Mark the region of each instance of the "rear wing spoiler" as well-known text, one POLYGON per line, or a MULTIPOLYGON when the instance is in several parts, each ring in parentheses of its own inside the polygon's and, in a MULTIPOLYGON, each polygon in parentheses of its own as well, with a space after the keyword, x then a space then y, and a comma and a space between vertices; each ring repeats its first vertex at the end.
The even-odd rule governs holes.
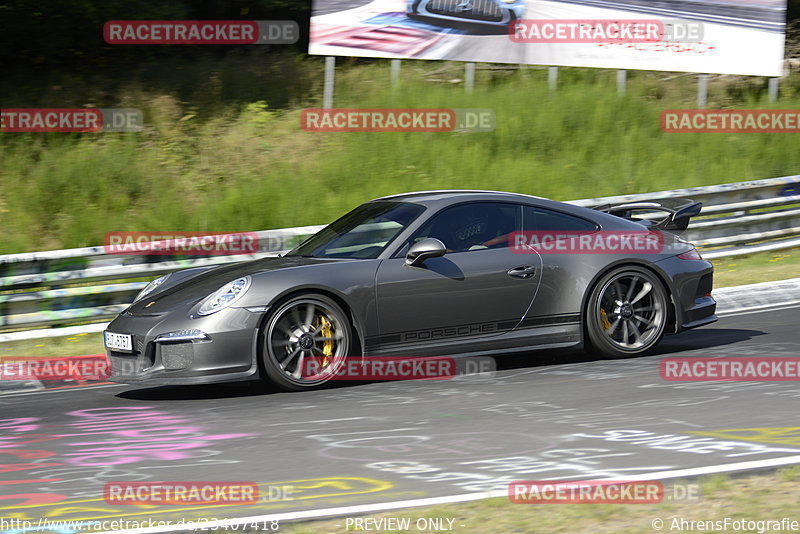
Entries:
POLYGON ((609 204, 598 206, 593 209, 631 220, 642 221, 633 217, 634 212, 641 211, 657 211, 666 213, 666 217, 651 224, 651 229, 679 232, 685 231, 691 218, 699 214, 702 208, 702 203, 687 199, 665 199, 649 202, 637 202, 614 205, 609 204))

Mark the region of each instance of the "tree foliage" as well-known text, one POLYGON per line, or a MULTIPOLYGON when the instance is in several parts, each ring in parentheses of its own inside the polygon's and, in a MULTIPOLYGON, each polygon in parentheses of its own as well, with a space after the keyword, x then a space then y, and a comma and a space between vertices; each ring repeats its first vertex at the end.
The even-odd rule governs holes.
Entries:
MULTIPOLYGON (((124 0, 0 0, 0 57, 5 65, 53 67, 67 67, 77 69, 89 69, 104 65, 111 61, 144 61, 157 58, 161 55, 183 54, 191 56, 200 45, 144 46, 133 45, 112 47, 103 41, 102 30, 105 21, 113 20, 297 20, 306 31, 311 8, 310 0, 148 0, 133 2, 124 0)), ((297 47, 298 51, 306 49, 302 38, 297 47)))

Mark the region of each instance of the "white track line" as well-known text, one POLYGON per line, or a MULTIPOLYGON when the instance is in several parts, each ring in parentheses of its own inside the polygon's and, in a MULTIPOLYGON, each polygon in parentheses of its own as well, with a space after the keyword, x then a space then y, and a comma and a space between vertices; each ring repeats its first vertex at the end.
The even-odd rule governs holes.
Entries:
MULTIPOLYGON (((465 502, 491 498, 506 497, 509 493, 505 490, 497 490, 489 492, 481 492, 390 502, 329 508, 253 516, 195 523, 189 522, 180 525, 111 531, 105 532, 121 534, 153 534, 192 530, 197 529, 208 530, 274 521, 292 521, 318 519, 339 516, 359 515, 371 512, 379 512, 406 508, 465 502)), ((647 480, 662 480, 693 477, 703 475, 771 468, 789 465, 800 464, 800 455, 787 457, 667 471, 624 477, 626 481, 647 480)))
POLYGON ((742 315, 768 312, 779 311, 800 307, 800 301, 794 301, 784 305, 774 306, 771 305, 767 306, 758 306, 747 308, 737 308, 722 312, 717 314, 719 318, 724 318, 742 315))
POLYGON ((41 389, 34 391, 27 391, 16 393, 0 393, 0 401, 9 398, 30 395, 36 395, 77 390, 85 390, 107 388, 127 386, 129 384, 103 384, 101 385, 92 385, 71 387, 47 389, 48 388, 41 389))

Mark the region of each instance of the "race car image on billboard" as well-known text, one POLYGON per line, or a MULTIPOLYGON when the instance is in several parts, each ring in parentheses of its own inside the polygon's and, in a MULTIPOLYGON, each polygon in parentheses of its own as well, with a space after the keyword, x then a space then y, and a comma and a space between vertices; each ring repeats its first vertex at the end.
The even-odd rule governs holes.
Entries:
POLYGON ((440 21, 469 22, 497 25, 507 27, 513 22, 524 18, 525 6, 525 0, 407 0, 406 14, 411 18, 422 16, 440 21))

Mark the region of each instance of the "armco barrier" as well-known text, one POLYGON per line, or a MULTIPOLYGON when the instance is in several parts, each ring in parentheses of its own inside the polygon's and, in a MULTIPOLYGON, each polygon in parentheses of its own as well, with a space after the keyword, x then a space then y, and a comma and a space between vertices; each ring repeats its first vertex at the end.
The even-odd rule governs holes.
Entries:
MULTIPOLYGON (((107 254, 102 246, 6 255, 0 257, 0 330, 26 330, 48 326, 105 321, 123 310, 146 282, 129 282, 136 278, 150 278, 179 269, 240 261, 275 255, 291 248, 301 240, 319 230, 321 225, 255 232, 260 240, 258 253, 226 256, 152 256, 107 254), (90 286, 87 282, 108 282, 90 286)), ((800 176, 787 177, 633 195, 577 200, 569 203, 586 207, 678 197, 690 198, 704 203, 700 216, 692 221, 683 237, 699 246, 706 258, 726 257, 800 246, 800 176)), ((34 338, 46 332, 24 334, 0 334, 0 341, 26 336, 34 338)), ((101 325, 86 325, 82 331, 100 331, 101 325)))

